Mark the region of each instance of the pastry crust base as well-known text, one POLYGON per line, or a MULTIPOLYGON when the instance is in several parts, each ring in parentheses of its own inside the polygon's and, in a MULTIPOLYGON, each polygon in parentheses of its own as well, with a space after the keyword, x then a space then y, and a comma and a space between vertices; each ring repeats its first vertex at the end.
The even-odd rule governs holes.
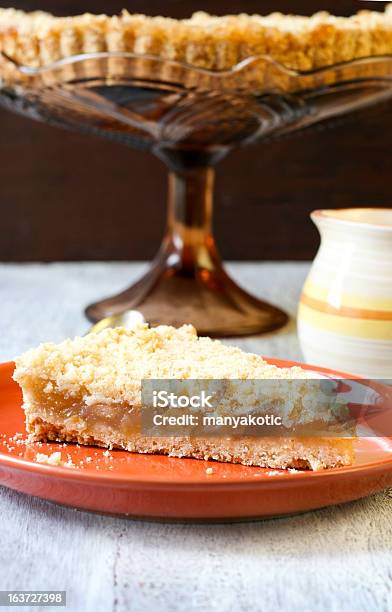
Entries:
POLYGON ((102 427, 82 430, 71 428, 60 419, 55 423, 49 423, 37 415, 28 414, 27 419, 27 429, 33 441, 48 441, 71 442, 88 445, 119 449, 145 454, 160 454, 172 457, 185 457, 276 469, 285 469, 289 468, 317 470, 351 465, 353 461, 353 439, 331 438, 243 438, 220 439, 209 437, 145 437, 136 433, 126 438, 108 427, 105 431, 102 427))

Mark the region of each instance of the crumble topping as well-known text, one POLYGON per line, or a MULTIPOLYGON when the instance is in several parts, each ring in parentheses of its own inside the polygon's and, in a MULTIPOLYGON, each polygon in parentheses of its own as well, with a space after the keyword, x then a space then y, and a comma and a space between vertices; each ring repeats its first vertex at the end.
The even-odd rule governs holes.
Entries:
POLYGON ((0 49, 20 63, 31 66, 41 66, 74 54, 107 51, 156 55, 169 60, 179 60, 201 68, 225 70, 251 55, 268 55, 288 67, 297 70, 308 70, 369 55, 380 55, 392 52, 392 10, 390 4, 384 12, 369 11, 363 10, 348 18, 334 16, 322 11, 310 17, 273 13, 267 16, 241 14, 218 17, 202 12, 195 13, 191 18, 182 20, 133 14, 125 10, 119 15, 110 16, 86 14, 73 17, 55 17, 51 14, 38 11, 29 13, 13 9, 0 9, 0 49))
POLYGON ((16 367, 13 377, 23 388, 25 405, 29 403, 30 397, 38 392, 45 401, 56 400, 58 394, 70 400, 82 401, 87 405, 122 403, 140 404, 141 384, 142 379, 302 379, 308 378, 306 371, 299 367, 283 368, 268 364, 258 355, 244 352, 239 348, 226 346, 222 342, 204 337, 198 338, 194 326, 185 325, 178 329, 166 325, 151 329, 145 324, 140 324, 130 330, 124 328, 106 329, 98 333, 66 340, 58 344, 45 343, 34 349, 28 351, 16 359, 16 367))

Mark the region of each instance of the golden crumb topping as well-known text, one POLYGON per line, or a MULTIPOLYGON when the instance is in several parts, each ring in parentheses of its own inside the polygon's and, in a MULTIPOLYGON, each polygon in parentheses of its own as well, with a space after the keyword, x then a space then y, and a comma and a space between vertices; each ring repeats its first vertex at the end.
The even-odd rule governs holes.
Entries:
POLYGON ((273 13, 267 16, 241 14, 218 17, 202 12, 197 12, 188 19, 178 20, 169 18, 130 14, 125 10, 119 15, 112 16, 87 14, 74 17, 55 17, 48 13, 40 12, 27 13, 12 9, 0 9, 0 49, 19 63, 34 66, 41 66, 68 56, 99 51, 122 52, 157 55, 165 59, 182 61, 201 68, 224 70, 253 55, 268 55, 291 69, 307 70, 365 56, 392 53, 392 10, 389 5, 384 12, 361 11, 350 17, 336 17, 324 12, 319 12, 310 17, 273 13))
POLYGON ((133 403, 140 399, 141 379, 220 379, 307 378, 306 372, 299 367, 281 368, 267 364, 259 355, 247 353, 238 348, 225 345, 219 341, 197 336, 195 329, 190 324, 177 329, 166 325, 151 329, 143 323, 130 330, 123 328, 107 329, 98 333, 66 340, 58 344, 46 343, 25 353, 16 359, 14 379, 23 387, 25 402, 31 394, 41 393, 54 397, 59 394, 68 398, 75 397, 88 403, 129 402, 133 403))

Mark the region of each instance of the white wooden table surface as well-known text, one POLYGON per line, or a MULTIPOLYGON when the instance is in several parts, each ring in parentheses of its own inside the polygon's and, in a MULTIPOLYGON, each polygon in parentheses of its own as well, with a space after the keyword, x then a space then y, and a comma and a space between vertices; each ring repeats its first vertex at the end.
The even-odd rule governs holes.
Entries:
MULTIPOLYGON (((67 590, 67 609, 73 612, 228 611, 303 612, 392 611, 392 491, 387 491, 360 501, 288 518, 242 524, 207 525, 160 524, 107 517, 65 508, 0 487, 0 589, 67 590)), ((81 308, 91 301, 121 289, 137 276, 143 268, 143 264, 109 263, 87 264, 0 265, 0 358, 3 362, 43 340, 57 340, 86 331, 87 325, 81 308)), ((227 266, 246 287, 280 305, 293 315, 308 265, 300 263, 258 264, 252 263, 227 266)), ((301 359, 293 325, 285 332, 235 342, 246 349, 281 358, 301 359)))

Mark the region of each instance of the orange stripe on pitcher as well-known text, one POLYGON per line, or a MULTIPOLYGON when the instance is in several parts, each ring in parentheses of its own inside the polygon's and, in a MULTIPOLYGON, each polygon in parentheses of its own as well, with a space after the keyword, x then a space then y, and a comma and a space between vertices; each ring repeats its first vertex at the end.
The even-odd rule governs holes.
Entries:
POLYGON ((345 317, 381 321, 392 321, 392 311, 375 310, 351 307, 345 306, 335 307, 327 303, 308 296, 306 293, 302 293, 300 302, 309 307, 323 313, 331 314, 345 317))

